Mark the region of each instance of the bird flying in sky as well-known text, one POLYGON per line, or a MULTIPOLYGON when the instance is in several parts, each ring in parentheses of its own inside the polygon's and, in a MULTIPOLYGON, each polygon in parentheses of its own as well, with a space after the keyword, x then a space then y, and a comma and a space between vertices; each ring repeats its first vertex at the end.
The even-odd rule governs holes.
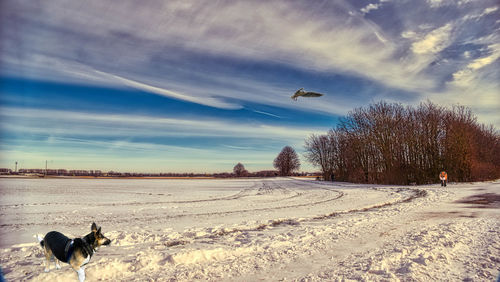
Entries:
POLYGON ((295 92, 293 96, 291 96, 292 99, 296 101, 299 96, 306 97, 319 97, 325 95, 323 94, 322 94, 314 92, 307 92, 302 88, 301 88, 295 92))

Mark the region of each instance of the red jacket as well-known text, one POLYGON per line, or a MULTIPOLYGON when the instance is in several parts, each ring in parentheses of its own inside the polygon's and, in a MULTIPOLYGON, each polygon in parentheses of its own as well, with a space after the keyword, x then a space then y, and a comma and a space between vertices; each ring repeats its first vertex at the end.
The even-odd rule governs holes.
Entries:
POLYGON ((442 171, 439 175, 440 180, 447 180, 447 173, 444 171, 442 171))

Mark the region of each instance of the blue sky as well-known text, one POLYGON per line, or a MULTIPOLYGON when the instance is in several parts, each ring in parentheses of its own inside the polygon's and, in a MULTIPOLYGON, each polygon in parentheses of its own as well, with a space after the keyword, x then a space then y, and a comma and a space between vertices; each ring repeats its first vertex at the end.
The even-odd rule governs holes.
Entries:
MULTIPOLYGON (((383 100, 412 106, 427 100, 446 106, 458 104, 471 107, 480 122, 500 127, 500 8, 497 1, 439 0, 417 1, 192 1, 40 1, 5 0, 0 5, 0 166, 13 168, 16 160, 22 168, 43 168, 47 159, 51 168, 88 169, 151 172, 212 172, 231 171, 236 162, 242 162, 249 171, 272 169, 272 162, 283 146, 290 145, 302 155, 304 140, 309 134, 320 134, 335 126, 339 118, 354 108, 383 100), (291 100, 290 96, 300 87, 326 94, 322 97, 291 100)), ((302 171, 315 170, 302 158, 302 171)))

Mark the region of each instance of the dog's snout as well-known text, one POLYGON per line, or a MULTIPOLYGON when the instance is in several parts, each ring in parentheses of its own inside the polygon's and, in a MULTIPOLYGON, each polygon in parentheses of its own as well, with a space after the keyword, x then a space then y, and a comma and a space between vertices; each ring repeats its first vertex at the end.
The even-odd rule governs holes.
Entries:
POLYGON ((107 239, 106 240, 103 244, 104 245, 109 245, 111 242, 111 240, 107 239))

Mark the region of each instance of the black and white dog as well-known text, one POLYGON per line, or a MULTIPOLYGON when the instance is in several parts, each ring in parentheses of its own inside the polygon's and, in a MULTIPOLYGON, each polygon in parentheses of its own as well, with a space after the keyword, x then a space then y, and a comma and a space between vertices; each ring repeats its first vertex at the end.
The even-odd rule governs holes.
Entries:
POLYGON ((91 227, 92 232, 82 238, 70 239, 61 233, 56 231, 52 231, 46 234, 44 238, 37 236, 38 239, 45 252, 46 262, 45 272, 48 272, 51 258, 55 255, 55 264, 57 269, 60 269, 59 261, 67 263, 77 272, 79 280, 81 282, 85 280, 85 276, 84 267, 90 260, 93 255, 101 245, 109 245, 111 241, 101 233, 101 227, 98 228, 94 222, 91 227))

